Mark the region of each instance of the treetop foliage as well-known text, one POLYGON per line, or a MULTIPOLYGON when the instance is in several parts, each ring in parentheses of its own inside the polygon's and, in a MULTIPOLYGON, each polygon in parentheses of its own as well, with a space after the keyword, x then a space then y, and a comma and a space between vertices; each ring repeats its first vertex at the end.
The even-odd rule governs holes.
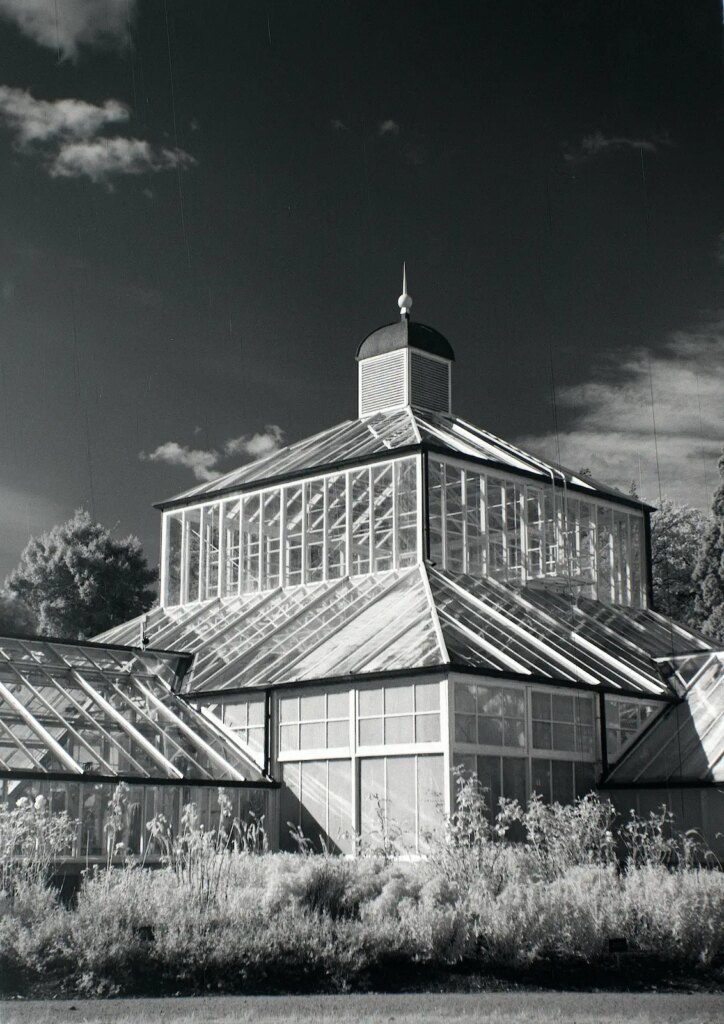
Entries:
POLYGON ((712 503, 712 516, 704 534, 693 577, 698 589, 696 600, 696 612, 700 619, 702 632, 714 639, 724 643, 724 446, 718 464, 721 482, 714 493, 712 503))
POLYGON ((696 628, 699 624, 700 617, 696 611, 695 605, 698 587, 692 576, 708 521, 708 517, 698 509, 679 505, 668 499, 663 499, 651 519, 651 559, 654 603, 657 610, 675 620, 696 628))
POLYGON ((134 535, 118 541, 102 524, 93 523, 87 511, 79 508, 69 520, 39 537, 31 538, 22 554, 19 565, 6 579, 6 590, 33 613, 37 620, 37 631, 43 634, 67 638, 89 638, 117 624, 147 611, 156 597, 150 588, 157 578, 157 570, 149 568, 139 540, 134 535))

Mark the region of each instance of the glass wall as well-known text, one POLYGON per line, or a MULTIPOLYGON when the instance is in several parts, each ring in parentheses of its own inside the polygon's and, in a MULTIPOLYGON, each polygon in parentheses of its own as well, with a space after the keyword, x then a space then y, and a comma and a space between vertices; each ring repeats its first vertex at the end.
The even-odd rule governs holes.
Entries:
POLYGON ((596 599, 637 607, 645 606, 643 513, 621 509, 565 491, 561 485, 530 484, 458 465, 438 457, 428 458, 430 557, 435 564, 451 571, 512 581, 526 581, 547 576, 577 579, 582 593, 596 599))
POLYGON ((513 683, 458 682, 454 686, 454 764, 476 772, 481 783, 488 790, 491 809, 495 808, 500 797, 515 798, 524 804, 531 791, 537 791, 548 801, 570 802, 594 788, 597 753, 595 738, 595 711, 593 695, 513 683))
POLYGON ((408 567, 417 563, 419 547, 418 498, 418 459, 411 457, 337 473, 164 514, 163 604, 168 606, 245 593, 408 567))
MULTIPOLYGON (((218 801, 219 787, 207 787, 176 785, 129 784, 123 791, 119 826, 114 834, 111 818, 110 804, 118 788, 117 783, 102 783, 43 780, 3 779, 0 783, 0 803, 13 807, 23 799, 51 814, 66 812, 75 826, 73 838, 64 855, 69 858, 106 860, 109 855, 121 858, 128 854, 147 855, 152 859, 162 854, 162 850, 149 841, 148 823, 157 815, 163 815, 174 836, 180 832, 183 808, 194 803, 198 816, 198 823, 206 829, 218 828, 220 818, 218 801), (122 845, 114 852, 115 844, 122 845)), ((224 788, 224 794, 231 802, 231 816, 243 823, 267 818, 269 790, 233 787, 224 788)))
POLYGON ((444 772, 441 682, 420 681, 283 692, 276 697, 278 712, 276 747, 283 783, 280 845, 294 850, 296 843, 290 831, 299 827, 317 850, 323 846, 349 853, 355 850, 355 836, 366 850, 380 847, 388 839, 402 855, 425 852, 428 835, 440 825, 444 793, 444 772))
POLYGON ((656 712, 661 709, 662 705, 638 700, 607 696, 605 698, 605 707, 607 754, 609 763, 615 761, 638 735, 656 712))

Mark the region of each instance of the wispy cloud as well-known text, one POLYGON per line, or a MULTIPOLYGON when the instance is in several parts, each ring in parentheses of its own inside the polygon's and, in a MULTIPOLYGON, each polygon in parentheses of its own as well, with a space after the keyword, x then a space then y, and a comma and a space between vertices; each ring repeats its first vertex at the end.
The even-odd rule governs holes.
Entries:
POLYGON ((400 125, 392 119, 386 119, 378 125, 377 133, 381 138, 387 135, 396 136, 400 135, 400 125))
POLYGON ((112 99, 98 105, 75 99, 64 99, 52 101, 35 99, 28 91, 1 85, 0 90, 0 114, 15 135, 20 146, 59 139, 84 139, 95 136, 105 125, 127 121, 129 117, 129 110, 124 104, 112 99))
POLYGON ((180 149, 169 149, 153 147, 145 140, 117 137, 63 144, 50 165, 49 171, 52 177, 86 177, 95 183, 104 182, 117 175, 135 175, 191 166, 196 162, 191 155, 180 149))
POLYGON ((224 450, 227 455, 243 454, 253 458, 259 458, 272 453, 280 448, 283 442, 283 431, 279 426, 274 424, 265 426, 264 431, 250 436, 244 435, 227 441, 224 446, 224 450))
POLYGON ((93 182, 108 184, 111 178, 120 175, 135 175, 189 167, 197 161, 184 150, 158 147, 145 140, 118 136, 109 138, 100 134, 107 126, 130 120, 130 112, 125 105, 111 98, 99 105, 76 99, 44 100, 36 99, 30 92, 0 85, 0 117, 15 135, 16 144, 22 151, 39 155, 51 177, 86 177, 93 182))
POLYGON ((193 449, 174 441, 170 441, 160 445, 150 453, 140 452, 139 457, 142 461, 161 462, 171 465, 184 467, 192 470, 196 479, 200 481, 209 481, 220 475, 214 468, 219 460, 219 453, 213 450, 193 449))
POLYGON ((277 425, 266 425, 264 431, 227 440, 223 445, 221 451, 214 449, 195 449, 172 440, 160 445, 150 453, 140 452, 139 457, 142 461, 161 462, 190 469, 197 480, 204 482, 212 480, 220 475, 218 464, 228 457, 242 455, 252 459, 260 458, 275 451, 281 446, 283 439, 283 430, 277 425))
POLYGON ((330 121, 330 125, 333 130, 338 131, 348 131, 349 129, 347 125, 341 120, 335 118, 330 121))
POLYGON ((580 386, 562 389, 556 399, 568 424, 557 435, 550 433, 519 438, 520 445, 538 450, 557 461, 560 441, 560 461, 574 469, 588 465, 595 476, 626 491, 634 480, 641 494, 656 504, 659 494, 659 471, 662 493, 674 500, 707 508, 716 478, 716 463, 724 435, 724 318, 699 329, 675 333, 661 352, 635 351, 621 364, 617 359, 601 365, 594 378, 580 386), (656 441, 654 435, 654 414, 656 423, 656 441))
POLYGON ((66 59, 76 57, 79 46, 112 48, 120 46, 126 39, 136 10, 136 0, 0 0, 0 16, 16 24, 20 31, 40 45, 50 48, 66 59))
POLYGON ((564 146, 564 160, 571 165, 579 165, 590 161, 602 156, 625 150, 643 151, 649 153, 656 153, 662 147, 671 147, 672 141, 664 136, 637 137, 617 136, 606 136, 599 131, 586 136, 575 146, 564 146))

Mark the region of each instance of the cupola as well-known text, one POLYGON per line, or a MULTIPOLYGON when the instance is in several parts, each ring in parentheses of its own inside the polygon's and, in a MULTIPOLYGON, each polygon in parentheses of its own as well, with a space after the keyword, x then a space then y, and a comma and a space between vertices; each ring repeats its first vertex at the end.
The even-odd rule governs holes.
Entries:
POLYGON ((359 365, 359 417, 363 418, 378 412, 413 406, 430 411, 451 413, 451 370, 454 354, 449 342, 436 330, 423 324, 410 321, 412 299, 407 292, 406 272, 403 267, 403 291, 398 300, 400 320, 376 329, 359 346, 356 357, 359 365))

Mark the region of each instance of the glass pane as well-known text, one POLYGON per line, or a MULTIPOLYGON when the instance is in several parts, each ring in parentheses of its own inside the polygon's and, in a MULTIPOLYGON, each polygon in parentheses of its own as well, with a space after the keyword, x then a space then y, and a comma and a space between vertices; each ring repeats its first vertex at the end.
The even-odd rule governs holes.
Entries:
POLYGON ((440 717, 438 712, 429 714, 417 715, 415 720, 416 742, 438 742, 440 739, 440 717))
POLYGON ((444 464, 438 459, 432 456, 428 457, 428 511, 430 556, 432 561, 439 565, 444 566, 443 538, 443 484, 444 464))
POLYGON ((326 577, 330 579, 337 579, 343 577, 346 573, 346 546, 347 524, 346 474, 341 473, 330 477, 326 480, 327 494, 327 554, 326 577))
POLYGON ((488 745, 501 746, 503 743, 503 726, 502 719, 498 718, 487 718, 481 717, 478 721, 478 742, 482 745, 488 745))
POLYGON ((566 724, 554 723, 552 733, 552 749, 564 751, 575 751, 576 747, 575 743, 574 728, 573 724, 566 724))
POLYGON ((595 776, 594 765, 590 763, 582 762, 575 764, 575 797, 582 797, 595 790, 595 776))
POLYGON ((325 694, 308 695, 300 695, 300 720, 305 721, 325 719, 325 694))
POLYGON ((559 722, 574 722, 573 708, 574 704, 573 697, 561 695, 554 695, 552 699, 552 720, 559 722))
POLYGON ((455 705, 458 712, 462 714, 470 714, 474 715, 476 711, 476 686, 468 684, 456 683, 455 688, 455 705))
POLYGON ((537 691, 532 691, 532 714, 534 719, 540 719, 550 721, 551 717, 551 698, 550 694, 544 693, 537 691))
POLYGON ((359 742, 361 746, 372 745, 382 745, 383 741, 383 722, 382 718, 370 718, 366 719, 361 719, 359 723, 359 742))
POLYGON ((371 509, 370 505, 371 499, 369 483, 369 469, 362 469, 351 474, 352 496, 352 546, 350 572, 353 576, 370 572, 371 554, 370 550, 371 538, 370 521, 371 509))
POLYGON ((260 582, 260 494, 246 495, 242 500, 242 528, 241 587, 242 591, 247 592, 258 590, 260 582))
POLYGON ((183 513, 166 513, 165 517, 167 534, 166 545, 165 584, 166 604, 171 605, 178 605, 181 600, 181 559, 182 537, 182 523, 183 513))
POLYGON ((262 589, 273 588, 280 585, 280 516, 281 498, 279 489, 263 493, 263 511, 262 526, 263 536, 262 559, 262 589))
POLYGON ((490 716, 501 715, 503 708, 503 692, 501 689, 484 686, 477 687, 478 705, 478 713, 490 716))
POLYGON ((476 720, 475 716, 455 714, 455 739, 459 742, 475 744, 477 740, 476 720))
POLYGON ((363 689, 359 691, 359 714, 362 716, 375 715, 382 715, 383 711, 383 692, 381 687, 371 689, 363 689))
POLYGON ((442 754, 417 757, 418 821, 419 852, 424 852, 427 847, 426 837, 439 831, 442 826, 444 815, 444 771, 442 754))
POLYGON ((572 803, 575 797, 573 781, 573 764, 570 762, 553 760, 551 764, 552 796, 552 801, 567 804, 572 803))
POLYGON ((509 747, 525 747, 525 727, 523 719, 511 719, 505 718, 503 721, 503 745, 509 747))
POLYGON ((446 548, 447 546, 445 567, 454 572, 463 572, 465 568, 463 546, 463 494, 462 490, 463 470, 448 464, 445 467, 445 503, 446 548))
POLYGON ((492 815, 495 814, 501 793, 501 758, 497 756, 481 756, 477 756, 477 769, 478 781, 485 791, 485 797, 488 808, 492 815))
POLYGON ((388 821, 394 822, 404 833, 402 842, 403 850, 406 846, 409 852, 415 852, 415 829, 416 782, 415 757, 387 757, 387 804, 386 809, 388 821))
POLYGON ((410 684, 406 686, 386 686, 384 690, 385 696, 385 714, 406 713, 411 713, 413 710, 413 688, 410 684))
POLYGON ((385 571, 393 568, 393 526, 392 465, 372 466, 373 492, 374 567, 375 571, 385 571))
POLYGON ((307 481, 304 485, 306 507, 307 555, 305 582, 316 582, 324 579, 324 555, 323 551, 325 518, 325 486, 323 480, 307 481))
POLYGON ((417 465, 415 459, 405 459, 395 463, 396 485, 396 521, 397 543, 397 567, 405 567, 415 563, 417 555, 417 465))
POLYGON ((525 713, 525 694, 523 690, 508 689, 503 690, 503 712, 506 716, 513 717, 523 717, 525 713))
POLYGON ((302 581, 302 523, 303 515, 302 492, 301 486, 284 487, 284 499, 286 503, 286 520, 284 569, 287 585, 299 585, 302 581))
POLYGON ((412 743, 414 739, 413 732, 413 715, 403 716, 385 718, 385 745, 412 743))
POLYGON ((222 526, 224 541, 225 557, 222 571, 221 596, 238 594, 240 574, 240 499, 223 503, 222 526))
POLYGON ((329 762, 328 788, 329 792, 328 829, 329 838, 334 842, 341 852, 348 854, 353 853, 353 841, 351 833, 353 828, 352 813, 351 766, 350 760, 335 760, 329 762))
POLYGON ((186 592, 183 600, 190 602, 198 600, 199 596, 200 575, 201 525, 201 509, 187 509, 184 513, 184 557, 186 572, 186 592))
POLYGON ((440 702, 440 685, 437 683, 417 683, 415 686, 415 707, 417 711, 435 711, 439 710, 440 702))
POLYGON ((348 691, 330 691, 327 696, 327 713, 329 718, 349 718, 349 695, 348 691))
POLYGON ((297 750, 299 746, 298 727, 295 723, 294 725, 281 725, 280 730, 280 751, 286 751, 297 750))
POLYGON ((327 780, 327 762, 307 761, 301 764, 302 781, 301 785, 302 793, 301 799, 302 807, 301 826, 305 836, 311 839, 317 852, 321 850, 320 838, 327 838, 327 805, 328 801, 327 780))
POLYGON ((299 720, 299 697, 279 697, 279 709, 280 721, 285 722, 294 722, 299 720))
POLYGON ((327 746, 332 747, 349 747, 349 723, 346 721, 332 721, 327 724, 327 746))
POLYGON ((551 749, 552 744, 551 727, 550 723, 532 721, 532 741, 534 749, 551 749))
POLYGON ((317 749, 325 747, 326 735, 326 728, 324 722, 306 723, 303 722, 300 727, 300 749, 317 749))
POLYGON ((551 783, 550 760, 531 759, 531 787, 534 792, 540 793, 545 801, 551 802, 551 783))
POLYGON ((219 564, 219 505, 204 507, 202 524, 201 597, 205 599, 218 596, 219 564))
POLYGON ((503 775, 503 795, 510 799, 517 799, 522 806, 526 805, 528 795, 527 778, 527 761, 523 758, 504 757, 502 761, 503 775))
POLYGON ((384 815, 386 808, 385 775, 385 766, 383 758, 360 758, 359 763, 360 787, 359 801, 360 807, 360 823, 362 836, 366 838, 372 836, 379 836, 380 828, 380 823, 378 819, 378 803, 384 815))
POLYGON ((466 570, 470 575, 483 576, 486 567, 485 502, 484 477, 480 474, 466 470, 465 477, 466 565, 466 570))

